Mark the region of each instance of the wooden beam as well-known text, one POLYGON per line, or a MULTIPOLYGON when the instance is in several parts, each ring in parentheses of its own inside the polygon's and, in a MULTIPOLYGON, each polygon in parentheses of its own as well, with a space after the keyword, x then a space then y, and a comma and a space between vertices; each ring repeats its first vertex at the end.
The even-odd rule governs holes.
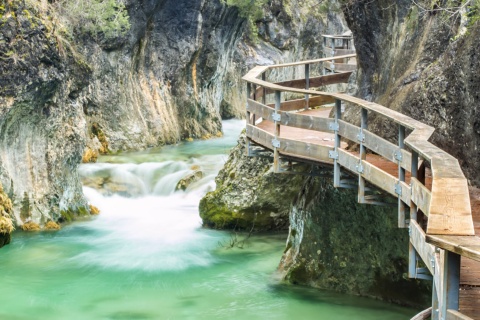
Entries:
MULTIPOLYGON (((303 99, 297 99, 293 100, 290 100, 282 102, 280 108, 281 111, 296 111, 301 110, 305 108, 305 100, 303 99)), ((322 105, 334 103, 335 99, 331 97, 327 96, 314 96, 316 97, 311 97, 309 100, 308 106, 311 107, 315 107, 322 106, 322 105)), ((275 104, 268 104, 269 107, 273 108, 275 104)))
POLYGON ((410 242, 413 246, 418 254, 424 262, 426 266, 432 275, 434 275, 435 271, 434 267, 431 262, 433 257, 435 259, 435 248, 433 245, 426 243, 426 235, 417 222, 412 220, 409 227, 410 229, 410 242))
POLYGON ((474 236, 460 236, 438 235, 427 235, 426 241, 431 244, 435 246, 474 260, 480 261, 480 237, 474 236))
POLYGON ((305 129, 326 132, 330 131, 329 125, 334 122, 333 119, 320 117, 316 117, 311 115, 303 115, 298 113, 282 112, 281 115, 281 124, 287 126, 305 129))
POLYGON ((455 310, 447 310, 447 315, 446 320, 474 320, 474 319, 467 316, 455 310))
POLYGON ((411 318, 410 320, 425 320, 430 319, 430 317, 432 313, 432 307, 430 307, 420 312, 416 315, 411 318))

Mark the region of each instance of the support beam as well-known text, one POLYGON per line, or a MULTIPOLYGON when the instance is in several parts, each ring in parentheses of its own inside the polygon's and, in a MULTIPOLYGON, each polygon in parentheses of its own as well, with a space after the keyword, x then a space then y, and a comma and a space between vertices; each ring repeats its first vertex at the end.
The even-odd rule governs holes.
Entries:
MULTIPOLYGON (((249 110, 248 100, 250 99, 251 91, 251 85, 248 81, 247 84, 247 91, 246 114, 246 125, 250 124, 250 121, 251 113, 249 110)), ((251 156, 251 140, 247 135, 246 144, 246 150, 247 156, 251 156)), ((253 125, 255 125, 254 122, 253 125)))
MULTIPOLYGON (((409 243, 409 261, 408 274, 409 278, 416 278, 417 262, 417 253, 411 241, 409 243)), ((418 160, 418 153, 412 150, 411 167, 411 178, 417 178, 418 160)), ((410 225, 413 221, 417 221, 417 206, 412 200, 410 203, 410 225)))
MULTIPOLYGON (((280 142, 279 138, 280 134, 280 124, 281 122, 275 119, 274 123, 275 127, 274 134, 274 139, 272 142, 272 144, 274 152, 274 161, 273 168, 275 173, 281 172, 280 171, 280 167, 279 150, 278 152, 280 142)), ((274 96, 275 94, 275 114, 280 115, 281 101, 281 91, 275 91, 274 96)))
POLYGON ((334 125, 335 127, 333 128, 335 133, 334 152, 334 157, 333 155, 334 163, 334 187, 340 187, 340 180, 341 174, 340 169, 340 165, 338 162, 338 152, 340 148, 341 138, 341 137, 338 130, 339 130, 339 121, 341 118, 341 100, 337 99, 335 102, 334 119, 335 120, 334 125))
MULTIPOLYGON (((305 64, 305 89, 308 90, 310 89, 310 64, 305 64)), ((305 109, 306 111, 309 107, 309 94, 305 94, 305 109)))
MULTIPOLYGON (((405 147, 404 143, 405 135, 405 128, 403 125, 399 125, 398 143, 399 147, 398 158, 397 156, 398 164, 398 170, 399 182, 405 182, 405 169, 401 166, 402 160, 402 151, 405 147)), ((406 215, 407 207, 401 199, 401 195, 398 196, 398 228, 407 228, 406 221, 406 215)))
POLYGON ((442 299, 441 297, 442 304, 440 307, 440 319, 447 319, 447 309, 455 310, 459 310, 459 296, 460 274, 460 255, 449 251, 445 251, 444 255, 443 264, 443 285, 441 289, 442 295, 442 299))
POLYGON ((365 203, 365 180, 362 175, 363 171, 361 168, 363 168, 362 161, 366 159, 366 148, 364 144, 365 140, 365 136, 363 132, 365 130, 367 130, 368 122, 368 110, 362 107, 361 112, 361 124, 360 131, 358 137, 357 137, 360 143, 359 155, 360 161, 358 165, 358 193, 358 203, 365 203))

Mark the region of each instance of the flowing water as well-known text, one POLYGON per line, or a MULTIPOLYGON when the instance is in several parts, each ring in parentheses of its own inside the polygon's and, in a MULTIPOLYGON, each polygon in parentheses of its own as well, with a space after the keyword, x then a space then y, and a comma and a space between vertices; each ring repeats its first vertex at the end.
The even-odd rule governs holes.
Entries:
POLYGON ((0 275, 1 279, 0 320, 33 319, 289 319, 409 319, 415 311, 371 300, 300 287, 281 285, 275 277, 275 271, 285 245, 286 234, 268 235, 255 235, 248 240, 243 248, 227 248, 232 236, 229 232, 202 229, 198 212, 198 202, 203 194, 214 187, 213 178, 226 159, 228 150, 234 145, 243 123, 239 121, 227 121, 224 125, 225 136, 219 139, 191 142, 143 152, 104 157, 96 164, 81 165, 81 174, 86 185, 84 191, 89 201, 101 209, 101 214, 93 220, 73 223, 56 232, 30 233, 15 232, 12 244, 0 249, 0 275), (179 179, 199 169, 203 172, 203 178, 193 183, 184 191, 174 191, 179 179))

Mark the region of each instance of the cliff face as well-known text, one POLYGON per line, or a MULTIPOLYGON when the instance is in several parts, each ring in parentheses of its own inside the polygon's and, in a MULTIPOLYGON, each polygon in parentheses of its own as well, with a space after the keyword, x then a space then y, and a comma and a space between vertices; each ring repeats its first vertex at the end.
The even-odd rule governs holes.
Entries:
POLYGON ((7 193, 12 195, 18 224, 30 219, 36 222, 73 218, 79 214, 88 214, 88 206, 83 197, 77 173, 78 162, 94 159, 100 153, 143 148, 176 142, 185 138, 205 138, 221 133, 221 118, 243 117, 246 89, 239 78, 253 65, 296 60, 318 56, 321 39, 317 36, 328 28, 332 31, 341 29, 342 22, 337 16, 314 12, 311 7, 316 1, 270 1, 264 10, 264 18, 257 22, 258 37, 252 34, 242 12, 219 1, 130 0, 125 2, 130 24, 125 33, 108 36, 102 32, 93 34, 85 31, 82 21, 72 21, 70 31, 63 30, 70 25, 68 18, 81 19, 81 15, 66 12, 61 6, 70 2, 26 1, 2 1, 0 7, 1 92, 0 97, 0 179, 7 193), (22 202, 31 204, 20 217, 22 202))
POLYGON ((291 283, 329 289, 352 294, 376 297, 383 300, 420 307, 427 305, 431 298, 426 281, 407 280, 408 230, 396 228, 397 220, 396 208, 384 207, 358 204, 356 190, 334 188, 332 178, 312 178, 305 180, 292 206, 290 214, 290 230, 286 249, 280 263, 279 268, 286 280, 291 283))
MULTIPOLYGON (((470 182, 475 185, 480 185, 480 166, 479 157, 480 129, 479 115, 480 96, 479 92, 480 80, 480 60, 478 54, 479 46, 480 26, 478 22, 478 9, 467 7, 453 15, 442 8, 448 8, 449 2, 440 2, 434 5, 426 1, 421 1, 414 4, 409 1, 355 1, 344 7, 345 16, 354 35, 359 64, 357 96, 374 101, 401 112, 437 128, 431 141, 457 158, 470 182)), ((372 130, 380 131, 387 136, 396 135, 391 126, 383 121, 376 121, 372 123, 372 130)))
MULTIPOLYGON (((80 92, 88 84, 89 68, 80 60, 75 59, 69 52, 60 52, 59 43, 50 26, 45 24, 34 7, 18 2, 3 2, 1 8, 0 39, 0 182, 18 205, 23 198, 27 198, 35 210, 26 214, 25 220, 32 218, 37 221, 60 218, 59 209, 76 211, 86 207, 76 170, 80 161, 85 142, 83 110, 78 98, 80 92)), ((20 221, 18 209, 14 220, 20 221)))

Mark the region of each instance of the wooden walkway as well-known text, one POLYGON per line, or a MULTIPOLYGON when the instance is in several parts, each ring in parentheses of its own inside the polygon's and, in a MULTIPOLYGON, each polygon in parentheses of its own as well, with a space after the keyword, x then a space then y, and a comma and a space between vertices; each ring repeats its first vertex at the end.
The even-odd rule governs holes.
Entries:
MULTIPOLYGON (((431 314, 431 319, 480 319, 480 189, 469 188, 457 160, 428 141, 434 129, 422 123, 377 104, 339 93, 329 93, 313 90, 312 88, 347 82, 351 72, 355 54, 308 61, 254 68, 243 79, 248 82, 247 124, 248 150, 254 144, 273 151, 275 172, 281 172, 281 158, 312 162, 333 167, 334 187, 355 187, 358 191, 358 202, 369 204, 391 204, 395 197, 398 208, 398 227, 409 228, 410 240, 408 277, 433 281, 432 308, 412 319, 424 319, 431 314), (372 113, 385 118, 398 128, 398 142, 394 143, 368 131, 368 115, 372 113), (268 81, 268 71, 276 68, 303 68, 305 78, 273 83, 268 81), (345 104, 360 111, 360 125, 356 126, 341 119, 345 104), (310 78, 310 66, 319 64, 323 71, 321 76, 310 78), (377 194, 368 194, 372 187, 382 191, 389 199, 379 199, 377 194), (418 265, 417 260, 423 261, 424 267, 418 265)), ((341 53, 347 53, 332 40, 332 46, 341 53)))

